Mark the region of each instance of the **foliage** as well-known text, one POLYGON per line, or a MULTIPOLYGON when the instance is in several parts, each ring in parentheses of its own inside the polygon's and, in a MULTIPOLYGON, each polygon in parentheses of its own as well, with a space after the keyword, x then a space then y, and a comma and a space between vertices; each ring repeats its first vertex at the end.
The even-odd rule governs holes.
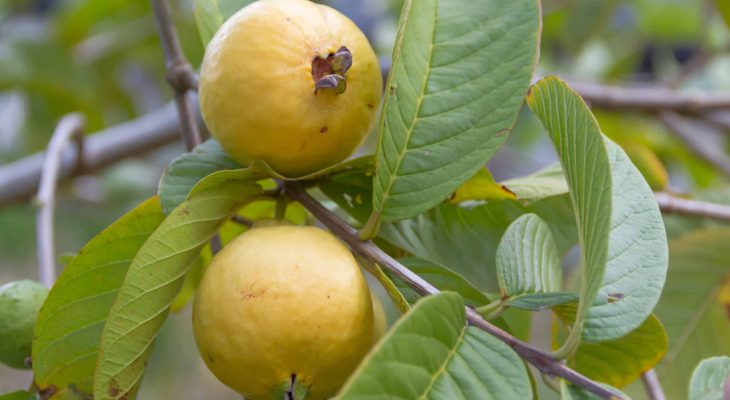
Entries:
MULTIPOLYGON (((586 1, 392 0, 385 17, 401 22, 391 29, 395 40, 375 47, 393 49, 374 153, 297 179, 319 201, 357 227, 397 261, 444 293, 424 297, 384 266, 361 259, 361 264, 390 298, 399 318, 343 387, 340 398, 537 398, 544 388, 509 345, 465 322, 470 309, 516 338, 550 345, 567 366, 607 387, 636 392, 629 385, 648 369, 655 368, 669 399, 719 399, 728 368, 730 325, 728 318, 730 265, 725 254, 730 232, 725 224, 706 219, 661 215, 652 190, 686 190, 691 198, 729 204, 727 184, 718 170, 672 137, 653 114, 594 110, 565 82, 553 76, 537 81, 538 53, 540 71, 592 80, 647 79, 684 89, 730 88, 720 51, 730 43, 727 2, 717 1, 718 13, 705 17, 700 2, 689 0, 586 1), (532 325, 533 312, 549 309, 555 316, 551 330, 532 325), (687 65, 706 56, 710 60, 691 71, 687 65)), ((185 310, 219 242, 223 246, 248 228, 238 223, 274 217, 288 201, 283 217, 298 224, 312 223, 316 217, 286 196, 281 184, 293 182, 259 161, 243 167, 230 159, 214 139, 172 160, 159 181, 158 196, 144 201, 93 238, 70 260, 38 315, 33 350, 33 392, 11 392, 0 399, 52 398, 57 399, 118 399, 136 396, 158 335, 170 311, 185 310)), ((14 111, 6 105, 19 101, 15 134, 0 133, 0 157, 9 161, 43 147, 58 116, 70 111, 84 112, 90 132, 156 109, 169 94, 149 1, 61 1, 42 19, 28 2, 0 2, 0 119, 14 111), (32 30, 18 22, 20 14, 34 21, 32 30)), ((176 4, 175 20, 187 58, 197 67, 204 47, 221 24, 250 0, 193 0, 194 10, 176 4)), ((29 225, 32 214, 0 214, 0 225, 14 228, 0 233, 0 250, 11 250, 33 233, 16 227, 29 225)), ((97 213, 113 217, 130 208, 128 202, 105 188, 107 207, 97 213)), ((563 399, 595 398, 590 393, 565 381, 555 382, 563 399)), ((149 159, 138 176, 160 176, 149 159)), ((359 2, 331 1, 348 14, 359 2)), ((78 222, 63 210, 59 217, 67 227, 78 222)), ((370 38, 376 41, 389 36, 380 32, 370 38)), ((726 149, 725 140, 716 140, 717 148, 726 149)))
POLYGON ((339 399, 366 399, 385 396, 395 399, 451 399, 456 397, 469 398, 505 398, 524 399, 533 397, 526 367, 509 347, 495 338, 474 327, 466 326, 463 302, 457 294, 445 292, 422 300, 401 320, 394 326, 384 340, 372 351, 342 390, 339 399))

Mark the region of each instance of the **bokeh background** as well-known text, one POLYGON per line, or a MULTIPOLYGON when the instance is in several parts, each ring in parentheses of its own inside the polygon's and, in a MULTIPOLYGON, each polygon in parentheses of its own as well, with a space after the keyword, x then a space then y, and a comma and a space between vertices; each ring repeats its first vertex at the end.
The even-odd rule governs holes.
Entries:
MULTIPOLYGON (((157 110, 171 100, 171 91, 164 78, 165 65, 149 0, 0 0, 0 164, 4 165, 44 149, 60 116, 77 110, 86 116, 88 134, 157 110)), ((655 84, 686 90, 730 90, 730 34, 713 0, 543 0, 544 21, 539 75, 556 74, 568 79, 614 83, 655 84)), ((77 252, 86 241, 139 202, 156 193, 157 182, 166 164, 185 150, 180 143, 174 142, 63 185, 59 190, 56 221, 58 255, 77 252)), ((597 114, 604 132, 626 148, 656 189, 697 193, 730 204, 727 180, 649 115, 601 112, 597 114)), ((164 328, 140 394, 140 399, 239 399, 237 395, 215 381, 199 359, 192 339, 189 310, 172 315, 164 328)), ((0 283, 22 278, 36 279, 35 209, 31 200, 0 204, 0 283)), ((490 163, 490 169, 498 180, 527 174, 557 159, 537 120, 524 109, 508 142, 490 163)), ((326 2, 352 18, 369 37, 384 66, 388 66, 402 1, 392 0, 333 0, 326 2)), ((171 0, 185 55, 197 67, 203 54, 191 0, 171 0)), ((30 373, 13 370, 0 365, 0 393, 26 387, 31 381, 30 373)), ((727 149, 727 135, 714 128, 704 126, 705 140, 722 149, 727 149)), ((668 221, 670 229, 683 221, 668 221)), ((372 137, 362 151, 373 144, 372 137)))

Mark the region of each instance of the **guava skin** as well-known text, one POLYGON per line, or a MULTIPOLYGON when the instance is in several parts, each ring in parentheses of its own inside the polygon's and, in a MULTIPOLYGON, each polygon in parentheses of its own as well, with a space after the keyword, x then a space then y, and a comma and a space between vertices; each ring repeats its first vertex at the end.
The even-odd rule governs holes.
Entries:
POLYGON ((197 346, 207 366, 223 383, 242 394, 249 400, 280 399, 281 388, 289 383, 295 374, 298 389, 306 388, 307 399, 325 399, 333 396, 372 346, 374 337, 374 321, 371 296, 367 283, 350 251, 331 234, 316 227, 290 226, 254 227, 226 245, 212 260, 202 280, 193 305, 193 325, 197 346))
POLYGON ((382 304, 378 298, 375 294, 371 293, 373 310, 374 319, 373 338, 373 342, 376 343, 386 334, 387 330, 387 321, 384 308, 382 304))
POLYGON ((32 342, 36 320, 40 309, 48 293, 48 289, 40 283, 28 280, 21 280, 8 283, 0 287, 0 362, 10 367, 20 369, 27 369, 31 367, 26 364, 26 358, 31 356, 32 342))
POLYGON ((351 155, 371 130, 381 98, 382 78, 377 58, 366 38, 353 22, 332 8, 305 0, 259 0, 245 7, 226 21, 208 44, 200 72, 199 91, 200 106, 205 123, 226 152, 237 162, 246 165, 257 159, 265 160, 276 172, 293 177, 302 176, 338 163, 351 155), (316 58, 325 59, 343 46, 351 52, 352 64, 345 74, 346 88, 341 95, 330 89, 320 89, 316 94, 312 63, 316 58))

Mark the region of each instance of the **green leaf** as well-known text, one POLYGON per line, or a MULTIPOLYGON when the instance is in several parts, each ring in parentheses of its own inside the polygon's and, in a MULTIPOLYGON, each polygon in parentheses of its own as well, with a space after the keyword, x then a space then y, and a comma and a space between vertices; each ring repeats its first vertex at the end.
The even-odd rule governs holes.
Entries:
MULTIPOLYGON (((489 298, 473 286, 459 274, 440 264, 435 262, 413 257, 399 258, 399 262, 440 290, 454 292, 460 294, 467 306, 476 307, 489 303, 489 298)), ((414 304, 421 296, 400 280, 394 277, 394 281, 409 303, 414 304)))
MULTIPOLYGON (((656 316, 650 315, 639 327, 619 338, 599 343, 582 342, 575 353, 568 361, 568 365, 572 368, 593 380, 599 381, 615 387, 621 388, 639 378, 642 373, 655 367, 666 353, 668 348, 668 338, 663 326, 656 316)), ((567 305, 552 309, 565 324, 573 324, 575 311, 575 305, 567 305)))
POLYGON ((549 228, 541 218, 534 214, 525 214, 516 220, 509 226, 498 245, 496 258, 497 274, 501 293, 503 297, 527 294, 554 292, 561 290, 562 282, 562 268, 556 245, 549 228))
POLYGON ((609 160, 601 132, 595 119, 582 98, 558 78, 546 78, 532 86, 527 102, 529 106, 545 126, 557 150, 570 190, 570 195, 578 224, 579 240, 581 247, 581 270, 580 299, 574 328, 571 334, 573 341, 581 332, 584 318, 600 290, 608 257, 609 238, 612 205, 611 192, 612 184, 609 160))
POLYGON ((372 211, 372 171, 368 170, 364 171, 346 171, 342 173, 335 174, 320 182, 319 189, 357 222, 362 224, 366 222, 372 211))
POLYGON ((165 215, 169 213, 182 203, 196 184, 205 177, 220 170, 234 170, 242 167, 234 161, 225 153, 216 140, 210 139, 194 148, 191 152, 186 153, 171 162, 162 176, 159 185, 158 191, 165 215))
POLYGON ((450 198, 449 202, 455 204, 470 200, 492 200, 515 199, 516 195, 505 186, 496 182, 489 171, 486 167, 481 169, 472 177, 459 187, 450 198))
POLYGON ((194 294, 197 290, 201 281, 205 271, 213 256, 209 245, 206 245, 195 260, 194 260, 185 276, 183 284, 179 292, 172 302, 170 308, 171 312, 177 312, 182 311, 191 300, 194 294))
POLYGON ((200 251, 224 221, 228 220, 240 206, 255 199, 263 192, 255 182, 255 174, 245 169, 217 172, 204 179, 195 187, 186 201, 176 208, 148 239, 134 258, 109 315, 102 334, 100 350, 94 377, 94 398, 98 400, 116 399, 132 397, 139 386, 154 340, 166 318, 172 303, 180 290, 187 272, 200 251))
POLYGON ((365 399, 480 399, 529 399, 533 397, 532 389, 525 365, 513 350, 497 339, 474 327, 466 326, 464 305, 459 295, 447 292, 427 297, 419 303, 395 325, 363 362, 343 388, 338 398, 342 400, 365 399))
POLYGON ((569 192, 568 186, 559 163, 555 163, 545 168, 530 175, 518 178, 510 179, 499 183, 505 186, 517 196, 515 197, 523 203, 530 203, 545 198, 565 194, 569 192))
POLYGON ((605 143, 611 166, 611 173, 613 178, 611 227, 609 245, 608 260, 600 291, 600 298, 612 297, 618 300, 593 305, 587 315, 584 326, 583 339, 589 341, 598 341, 614 339, 622 336, 638 327, 651 313, 659 299, 665 282, 668 265, 668 251, 666 235, 661 213, 651 188, 623 150, 617 145, 606 138, 605 143))
MULTIPOLYGON (((599 400, 601 398, 564 380, 561 380, 560 388, 561 390, 561 400, 599 400)), ((615 393, 617 399, 630 399, 629 397, 617 389, 605 384, 601 384, 599 381, 599 385, 615 393)))
POLYGON ((689 382, 689 372, 702 360, 711 356, 722 355, 730 356, 730 324, 725 306, 719 301, 719 293, 724 284, 730 279, 730 260, 727 252, 730 241, 730 228, 723 227, 702 229, 674 240, 670 241, 670 265, 665 288, 655 312, 666 328, 669 339, 669 349, 661 364, 657 368, 657 372, 667 393, 686 393, 689 382))
MULTIPOLYGON (((166 214, 181 204, 195 185, 208 175, 218 171, 238 169, 242 167, 231 159, 224 151, 215 139, 210 139, 195 148, 192 152, 186 153, 172 161, 161 178, 158 191, 166 214)), ((310 179, 320 178, 332 174, 339 174, 352 173, 371 170, 373 162, 373 156, 365 156, 340 163, 296 179, 310 179)), ((272 170, 265 162, 258 160, 252 163, 249 170, 257 175, 258 179, 273 178, 284 180, 296 180, 281 175, 272 170)))
POLYGON ((724 0, 717 0, 717 6, 727 26, 730 28, 730 3, 724 0))
POLYGON ((724 388, 730 377, 730 357, 715 357, 703 360, 694 371, 691 378, 689 388, 689 400, 724 400, 724 388))
POLYGON ((469 209, 448 204, 444 204, 412 219, 383 224, 380 234, 382 238, 412 254, 447 266, 464 277, 473 285, 481 291, 492 293, 498 292, 495 260, 497 245, 504 232, 513 220, 526 213, 531 212, 536 214, 546 221, 552 232, 561 254, 569 249, 577 241, 574 216, 566 196, 548 198, 525 207, 516 201, 491 202, 469 209))
MULTIPOLYGON (((469 307, 477 307, 487 304, 492 300, 485 293, 481 292, 473 286, 462 276, 450 269, 436 262, 413 257, 408 257, 397 260, 405 266, 440 290, 458 293, 469 307)), ((503 314, 501 318, 491 319, 492 323, 522 339, 526 339, 529 333, 530 321, 530 316, 521 314, 517 312, 508 312, 503 314)), ((393 274, 386 272, 399 292, 409 304, 414 304, 421 298, 419 294, 393 274)))
POLYGON ((373 182, 373 212, 386 222, 415 216, 437 205, 482 167, 504 141, 516 118, 537 61, 538 40, 540 27, 539 4, 534 0, 466 0, 462 1, 406 0, 403 10, 380 123, 375 176, 373 182))
POLYGON ((252 0, 194 0, 194 13, 201 39, 204 46, 206 46, 220 26, 231 16, 240 9, 254 1, 252 0))
POLYGON ((32 354, 35 382, 40 391, 52 390, 60 397, 76 398, 83 394, 90 396, 93 391, 93 375, 99 349, 103 326, 134 256, 164 219, 158 198, 154 196, 126 214, 95 237, 84 246, 64 270, 52 288, 39 314, 35 330, 32 354))
POLYGON ((17 391, 13 392, 0 395, 0 400, 35 400, 37 397, 33 393, 26 391, 17 391))
POLYGON ((577 302, 580 296, 576 293, 556 292, 551 293, 538 293, 515 296, 508 298, 504 303, 504 305, 531 311, 539 311, 550 308, 569 303, 577 302))

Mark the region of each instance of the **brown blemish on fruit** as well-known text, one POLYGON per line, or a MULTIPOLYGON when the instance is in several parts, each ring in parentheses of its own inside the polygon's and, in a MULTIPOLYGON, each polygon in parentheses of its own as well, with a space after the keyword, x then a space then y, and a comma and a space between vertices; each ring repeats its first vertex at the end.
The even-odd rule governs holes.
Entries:
POLYGON ((374 109, 374 105, 372 103, 368 103, 367 106, 369 109, 374 109))
POLYGON ((208 355, 207 354, 207 358, 210 363, 213 363, 214 361, 212 356, 208 355))
POLYGON ((255 290, 251 289, 245 290, 247 289, 243 289, 239 292, 241 296, 241 300, 247 300, 259 297, 266 293, 267 289, 255 290))
POLYGON ((320 133, 326 133, 328 131, 328 127, 325 126, 320 129, 320 133))

